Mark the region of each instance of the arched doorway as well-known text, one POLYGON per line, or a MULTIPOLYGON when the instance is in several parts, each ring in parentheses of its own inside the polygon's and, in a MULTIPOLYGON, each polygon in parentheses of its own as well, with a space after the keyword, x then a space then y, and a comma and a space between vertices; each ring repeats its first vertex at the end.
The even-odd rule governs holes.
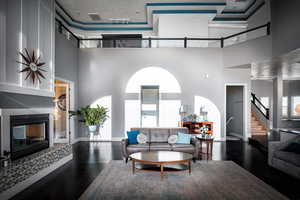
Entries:
POLYGON ((213 134, 215 139, 217 140, 221 140, 221 115, 219 110, 215 104, 213 102, 206 98, 201 96, 195 96, 194 99, 194 113, 198 115, 200 114, 200 108, 201 108, 208 113, 208 121, 214 122, 213 123, 213 134))

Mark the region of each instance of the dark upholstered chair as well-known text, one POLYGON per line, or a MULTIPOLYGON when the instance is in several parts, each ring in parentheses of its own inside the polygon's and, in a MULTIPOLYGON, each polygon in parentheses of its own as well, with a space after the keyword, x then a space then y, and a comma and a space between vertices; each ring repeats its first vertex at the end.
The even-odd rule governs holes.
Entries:
POLYGON ((300 135, 298 135, 287 133, 281 133, 280 136, 281 141, 273 141, 269 142, 268 147, 268 155, 269 165, 286 173, 299 179, 300 179, 300 156, 299 152, 289 152, 284 149, 289 146, 292 143, 296 143, 300 144, 300 135))

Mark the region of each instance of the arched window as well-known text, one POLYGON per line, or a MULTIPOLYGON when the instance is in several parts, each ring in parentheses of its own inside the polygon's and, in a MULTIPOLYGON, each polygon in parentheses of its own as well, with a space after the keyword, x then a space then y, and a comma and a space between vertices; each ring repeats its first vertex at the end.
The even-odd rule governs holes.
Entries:
POLYGON ((125 130, 129 130, 133 127, 150 126, 169 127, 173 126, 177 126, 180 119, 179 112, 179 108, 181 104, 180 97, 181 89, 179 84, 175 77, 171 73, 164 69, 159 67, 148 67, 138 71, 130 78, 126 87, 125 94, 125 130), (158 92, 158 103, 154 105, 154 103, 151 104, 151 98, 157 96, 154 92, 158 92), (157 123, 149 122, 152 120, 157 120, 157 123), (143 123, 143 120, 148 120, 149 123, 143 123), (149 101, 145 103, 143 99, 147 99, 149 101), (148 93, 144 88, 148 89, 148 93), (146 94, 144 98, 141 97, 146 94))
POLYGON ((141 86, 153 85, 157 85, 160 86, 160 92, 163 93, 181 93, 181 89, 179 84, 175 77, 169 72, 166 70, 162 68, 158 67, 148 67, 138 71, 130 78, 126 87, 126 93, 139 93, 141 89, 141 86))

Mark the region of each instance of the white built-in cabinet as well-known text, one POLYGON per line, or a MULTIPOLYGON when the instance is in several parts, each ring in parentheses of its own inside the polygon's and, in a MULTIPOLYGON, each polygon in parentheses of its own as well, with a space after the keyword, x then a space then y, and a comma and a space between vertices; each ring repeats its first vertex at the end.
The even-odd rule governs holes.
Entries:
POLYGON ((0 4, 0 91, 16 93, 51 97, 54 96, 54 67, 55 41, 55 13, 54 0, 2 0, 0 4), (33 49, 41 56, 41 61, 46 63, 44 68, 47 72, 43 73, 46 79, 42 79, 42 82, 33 84, 30 79, 26 80, 25 79, 26 74, 18 72, 24 68, 24 66, 16 62, 17 60, 22 61, 21 56, 17 54, 25 48, 27 48, 31 53, 33 49))

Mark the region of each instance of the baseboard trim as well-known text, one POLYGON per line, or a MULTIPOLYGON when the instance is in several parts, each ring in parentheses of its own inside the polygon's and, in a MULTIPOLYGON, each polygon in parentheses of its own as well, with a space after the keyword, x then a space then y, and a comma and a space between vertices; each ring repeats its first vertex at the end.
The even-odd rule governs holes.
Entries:
POLYGON ((217 142, 223 142, 227 140, 224 138, 217 138, 213 140, 217 142))
POLYGON ((17 194, 33 184, 49 174, 54 171, 58 168, 62 166, 68 162, 73 159, 73 155, 71 153, 70 155, 63 158, 57 162, 46 168, 42 170, 36 174, 25 180, 17 184, 11 188, 1 193, 0 194, 0 199, 3 200, 7 200, 11 198, 17 194))
POLYGON ((235 133, 230 132, 232 133, 230 133, 228 134, 236 137, 237 137, 241 139, 244 139, 243 136, 235 133))
MULTIPOLYGON (((78 142, 105 142, 120 141, 126 137, 114 137, 110 139, 92 139, 85 137, 81 137, 74 139, 72 142, 72 144, 74 144, 78 142)), ((222 138, 215 138, 215 140, 213 141, 220 142, 226 141, 226 139, 222 138)))
POLYGON ((85 137, 81 137, 74 139, 72 142, 72 144, 76 144, 75 143, 84 141, 85 142, 107 142, 116 141, 120 141, 125 137, 113 137, 110 139, 104 139, 106 138, 100 139, 93 139, 85 137))
POLYGON ((80 142, 81 138, 76 138, 74 139, 73 139, 71 143, 74 144, 78 142, 80 142))

